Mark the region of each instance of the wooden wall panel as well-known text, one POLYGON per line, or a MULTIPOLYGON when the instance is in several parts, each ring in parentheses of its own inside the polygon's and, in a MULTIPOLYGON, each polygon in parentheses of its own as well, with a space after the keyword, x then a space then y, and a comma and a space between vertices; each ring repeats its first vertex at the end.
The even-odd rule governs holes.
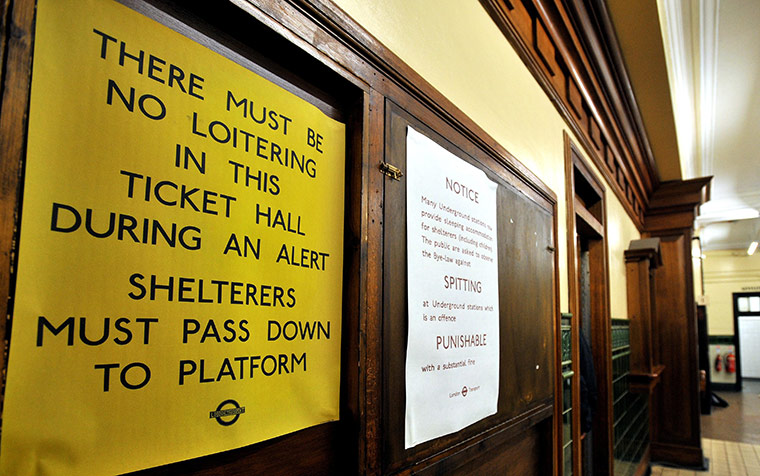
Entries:
POLYGON ((548 298, 552 293, 553 243, 552 232, 552 218, 549 212, 538 207, 525 196, 508 186, 500 186, 498 192, 499 287, 502 334, 501 345, 501 378, 507 388, 500 395, 499 410, 507 416, 515 416, 531 405, 552 397, 553 385, 553 302, 548 298))
POLYGON ((688 390, 688 369, 678 361, 683 355, 688 355, 689 338, 688 313, 686 309, 685 278, 682 272, 684 265, 683 249, 684 245, 684 236, 676 236, 662 237, 661 246, 663 265, 656 271, 658 283, 656 290, 656 316, 657 326, 655 331, 663 342, 667 342, 668 351, 663 353, 661 362, 665 367, 666 374, 661 386, 657 404, 663 416, 671 414, 673 418, 662 418, 657 421, 657 436, 670 435, 680 440, 687 439, 693 430, 691 418, 685 418, 676 411, 670 409, 689 404, 686 392, 681 388, 685 383, 688 390))
POLYGON ((247 476, 253 474, 280 475, 286 476, 293 475, 333 476, 337 474, 352 474, 353 451, 344 451, 353 440, 344 434, 341 423, 335 422, 305 429, 292 434, 234 450, 136 472, 128 474, 134 476, 247 476))
MULTIPOLYGON (((160 0, 122 0, 127 4, 215 50, 233 52, 249 67, 302 96, 347 123, 346 219, 341 399, 341 419, 247 447, 139 472, 143 475, 368 474, 420 472, 424 474, 485 474, 518 468, 521 474, 551 474, 556 468, 553 452, 554 351, 557 345, 558 285, 556 253, 556 196, 538 178, 437 91, 330 2, 325 0, 267 0, 216 4, 200 1, 160 0), (397 103, 441 141, 485 170, 499 183, 499 241, 502 368, 499 413, 462 433, 446 437, 411 455, 395 448, 398 408, 403 409, 403 380, 395 379, 403 368, 405 343, 405 299, 389 299, 382 286, 405 295, 405 258, 399 251, 404 237, 403 210, 377 166, 395 158, 384 138, 395 138, 399 130, 386 120, 386 104, 397 103)), ((11 259, 21 186, 18 173, 23 163, 35 0, 4 0, 2 47, 5 60, 1 117, 3 188, 0 214, 1 292, 12 295, 11 259)), ((548 28, 539 45, 552 72, 562 70, 548 28)), ((533 31, 533 18, 519 0, 514 10, 525 22, 524 27, 533 31)))
MULTIPOLYGON (((547 419, 553 411, 555 329, 554 272, 555 268, 553 214, 547 203, 537 202, 486 169, 487 174, 498 183, 497 200, 500 320, 500 388, 497 414, 480 421, 458 432, 419 445, 408 450, 404 448, 405 370, 407 338, 406 225, 406 181, 387 178, 385 184, 384 287, 384 354, 385 470, 391 473, 413 467, 416 472, 430 467, 450 469, 464 463, 471 451, 467 448, 500 445, 504 438, 511 438, 537 418, 547 419)), ((406 126, 412 125, 464 160, 482 168, 482 163, 441 137, 401 108, 391 103, 386 107, 387 132, 386 137, 387 161, 406 174, 406 126)), ((477 460, 495 465, 506 464, 502 456, 483 450, 477 460)), ((539 468, 541 460, 530 460, 532 453, 522 454, 521 464, 539 468)), ((475 463, 466 463, 479 474, 489 474, 475 463)), ((542 452, 551 454, 550 438, 542 452)))
POLYGON ((660 362, 665 368, 655 394, 654 425, 652 443, 652 456, 654 460, 663 460, 691 466, 701 466, 703 462, 699 416, 698 364, 695 304, 688 291, 693 288, 690 274, 684 271, 691 267, 690 252, 691 243, 689 234, 668 235, 658 234, 661 239, 662 266, 656 270, 656 332, 660 344, 660 362))
POLYGON ((551 474, 551 453, 546 451, 549 447, 546 436, 550 431, 545 422, 541 424, 536 425, 500 444, 487 448, 488 451, 479 451, 464 464, 457 466, 453 464, 448 465, 443 463, 419 472, 420 476, 435 475, 466 476, 490 476, 500 474, 518 474, 522 476, 545 476, 551 474))
POLYGON ((655 311, 653 321, 653 361, 665 366, 655 392, 652 410, 653 430, 651 452, 652 460, 697 467, 703 464, 700 423, 696 304, 694 299, 693 272, 691 253, 692 228, 699 206, 709 199, 711 177, 675 182, 664 182, 651 199, 645 222, 645 237, 659 237, 662 263, 655 271, 655 311))

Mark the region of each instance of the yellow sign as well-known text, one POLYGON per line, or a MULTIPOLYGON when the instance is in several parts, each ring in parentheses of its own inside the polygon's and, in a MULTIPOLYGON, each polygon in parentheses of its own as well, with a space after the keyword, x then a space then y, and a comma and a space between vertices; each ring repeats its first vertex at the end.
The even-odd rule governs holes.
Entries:
POLYGON ((228 59, 111 0, 39 0, 36 30, 30 116, 17 278, 0 453, 0 475, 109 474, 128 472, 243 446, 338 418, 344 213, 345 127, 312 105, 228 59))

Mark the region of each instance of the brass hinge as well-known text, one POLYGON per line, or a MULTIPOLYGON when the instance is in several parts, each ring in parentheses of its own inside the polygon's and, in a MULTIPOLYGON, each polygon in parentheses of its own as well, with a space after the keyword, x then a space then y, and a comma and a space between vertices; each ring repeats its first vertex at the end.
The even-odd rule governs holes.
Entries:
POLYGON ((391 178, 395 180, 399 180, 403 175, 402 171, 398 168, 390 164, 383 162, 379 167, 382 173, 391 178))

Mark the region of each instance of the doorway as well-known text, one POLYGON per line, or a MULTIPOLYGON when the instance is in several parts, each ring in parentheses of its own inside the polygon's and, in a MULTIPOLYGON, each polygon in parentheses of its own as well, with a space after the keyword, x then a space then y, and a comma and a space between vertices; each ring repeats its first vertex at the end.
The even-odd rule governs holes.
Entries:
POLYGON ((577 316, 572 331, 573 347, 579 349, 572 359, 579 364, 574 368, 579 396, 579 411, 574 412, 574 440, 579 443, 574 456, 573 475, 612 475, 612 417, 611 355, 607 252, 606 237, 606 207, 604 187, 585 162, 577 148, 566 134, 565 139, 566 167, 566 191, 568 239, 568 279, 570 312, 577 316))
MULTIPOLYGON (((587 374, 590 368, 586 362, 588 358, 586 354, 592 341, 591 278, 589 244, 589 236, 578 234, 579 270, 578 275, 580 298, 579 348, 580 358, 579 363, 581 367, 581 426, 581 475, 586 476, 593 476, 594 472, 593 462, 594 458, 594 432, 588 428, 590 419, 592 426, 595 409, 586 407, 595 406, 597 395, 595 377, 591 378, 587 374)), ((593 348, 590 353, 593 355, 593 348)))
POLYGON ((734 327, 735 331, 734 340, 735 354, 724 356, 726 363, 727 371, 732 365, 736 375, 736 388, 740 391, 743 378, 760 379, 760 347, 756 346, 760 339, 760 293, 756 292, 733 293, 734 321, 734 327))

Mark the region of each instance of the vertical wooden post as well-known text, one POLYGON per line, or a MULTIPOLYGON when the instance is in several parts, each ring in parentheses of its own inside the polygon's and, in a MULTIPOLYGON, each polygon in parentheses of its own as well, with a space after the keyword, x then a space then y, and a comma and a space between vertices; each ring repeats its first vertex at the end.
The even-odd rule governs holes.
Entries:
POLYGON ((624 252, 626 267, 628 314, 630 320, 631 358, 631 369, 634 374, 651 375, 661 367, 661 363, 656 360, 654 354, 654 326, 656 302, 655 293, 654 271, 662 262, 660 251, 660 241, 657 237, 632 241, 628 250, 624 252))
MULTIPOLYGON (((656 420, 653 420, 654 392, 664 368, 655 354, 655 321, 656 317, 655 282, 655 269, 662 264, 659 237, 632 241, 625 253, 627 288, 627 296, 630 337, 630 356, 631 368, 629 376, 630 391, 634 393, 644 394, 649 408, 649 439, 655 432, 656 420)), ((650 460, 650 451, 646 450, 638 466, 640 474, 644 474, 649 466, 650 460)))
POLYGON ((661 384, 656 388, 652 416, 655 422, 651 445, 652 459, 686 466, 701 467, 704 463, 701 445, 696 307, 694 298, 693 275, 691 260, 691 247, 692 229, 699 205, 709 198, 709 184, 711 177, 691 180, 663 183, 652 198, 645 222, 645 235, 649 237, 659 237, 663 265, 656 269, 655 314, 652 333, 658 339, 653 342, 654 356, 666 369, 661 378, 661 384))

